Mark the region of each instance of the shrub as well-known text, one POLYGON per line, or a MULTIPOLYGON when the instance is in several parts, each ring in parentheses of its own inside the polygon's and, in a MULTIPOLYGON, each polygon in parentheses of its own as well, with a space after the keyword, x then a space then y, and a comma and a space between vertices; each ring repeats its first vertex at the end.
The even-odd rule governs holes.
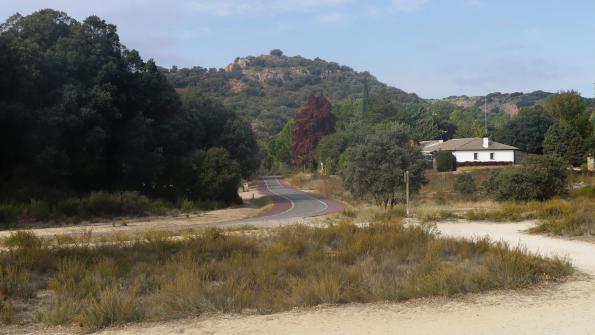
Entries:
POLYGON ((438 172, 443 172, 456 171, 456 157, 449 151, 438 151, 435 156, 437 167, 438 172))
POLYGON ((10 324, 14 322, 15 316, 15 312, 13 306, 10 302, 0 300, 0 324, 10 324))
POLYGON ((455 181, 454 186, 455 191, 465 195, 470 195, 476 192, 476 188, 475 182, 471 174, 463 173, 465 174, 458 175, 455 181))
POLYGON ((88 216, 88 200, 84 200, 80 198, 71 197, 62 200, 57 203, 56 208, 56 213, 63 216, 68 217, 84 217, 88 216))
POLYGON ((11 204, 0 204, 0 227, 9 228, 15 226, 18 220, 20 210, 19 206, 11 204))
POLYGON ((543 201, 566 193, 567 165, 562 159, 554 156, 528 156, 523 162, 519 168, 508 168, 493 171, 485 186, 487 192, 493 194, 496 199, 501 201, 505 200, 520 201, 536 200, 543 201))
POLYGON ((93 192, 89 197, 88 208, 89 212, 94 216, 103 217, 101 216, 106 216, 113 217, 111 216, 121 215, 119 196, 117 195, 104 192, 93 192))
POLYGON ((151 202, 147 197, 136 192, 126 191, 128 192, 123 192, 120 196, 120 212, 125 215, 136 216, 141 216, 146 215, 150 212, 151 208, 151 202))
POLYGON ((95 192, 89 196, 87 212, 88 211, 91 215, 99 217, 134 216, 144 216, 149 214, 156 209, 163 209, 163 204, 154 201, 152 202, 145 196, 140 194, 137 192, 125 191, 127 192, 117 193, 95 192))
POLYGON ((3 244, 9 248, 24 249, 39 248, 42 244, 42 240, 38 237, 31 231, 16 231, 18 232, 11 233, 8 237, 4 239, 3 244))
POLYGON ((8 297, 31 298, 35 295, 35 290, 31 283, 31 273, 25 269, 20 269, 13 265, 4 266, 0 265, 0 296, 8 297))
POLYGON ((37 221, 46 221, 50 218, 51 214, 51 209, 46 201, 40 200, 32 199, 29 206, 29 213, 32 218, 37 221))

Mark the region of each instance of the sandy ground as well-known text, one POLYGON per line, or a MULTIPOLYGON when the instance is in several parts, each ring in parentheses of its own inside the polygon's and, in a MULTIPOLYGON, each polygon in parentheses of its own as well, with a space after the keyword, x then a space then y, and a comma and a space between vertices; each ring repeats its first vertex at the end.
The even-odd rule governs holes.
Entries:
MULTIPOLYGON (((94 234, 115 234, 122 233, 131 234, 148 230, 159 230, 175 228, 183 229, 188 226, 193 226, 199 224, 215 223, 239 220, 256 216, 262 213, 263 209, 251 203, 251 200, 258 199, 265 195, 254 188, 249 191, 239 193, 246 204, 240 206, 186 215, 141 218, 125 219, 125 218, 99 222, 89 223, 84 223, 74 226, 65 226, 55 227, 26 229, 33 232, 40 237, 46 237, 60 235, 81 235, 90 231, 94 234)), ((14 230, 0 231, 0 239, 9 236, 14 230)))
POLYGON ((595 334, 595 282, 592 277, 595 273, 595 244, 578 241, 569 241, 541 236, 527 235, 521 232, 529 227, 531 223, 509 224, 445 223, 438 226, 444 235, 461 237, 490 236, 494 239, 507 241, 513 245, 525 245, 530 251, 550 256, 555 255, 569 257, 582 274, 577 279, 563 284, 518 291, 504 291, 451 298, 425 299, 399 304, 354 304, 336 307, 328 307, 263 316, 205 316, 160 323, 151 323, 132 325, 123 328, 106 330, 100 334, 120 335, 141 334, 153 335, 170 334, 391 334, 588 334, 595 334))

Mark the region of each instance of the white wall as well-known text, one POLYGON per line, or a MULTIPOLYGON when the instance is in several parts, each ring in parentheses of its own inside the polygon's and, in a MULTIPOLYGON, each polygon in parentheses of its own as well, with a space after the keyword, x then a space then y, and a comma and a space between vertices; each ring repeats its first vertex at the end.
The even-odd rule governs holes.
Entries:
POLYGON ((458 163, 467 162, 507 162, 514 163, 514 150, 495 150, 493 151, 454 151, 451 153, 456 157, 458 163), (474 158, 474 153, 478 153, 478 158, 476 161, 474 158), (490 153, 494 153, 494 160, 490 159, 490 153))

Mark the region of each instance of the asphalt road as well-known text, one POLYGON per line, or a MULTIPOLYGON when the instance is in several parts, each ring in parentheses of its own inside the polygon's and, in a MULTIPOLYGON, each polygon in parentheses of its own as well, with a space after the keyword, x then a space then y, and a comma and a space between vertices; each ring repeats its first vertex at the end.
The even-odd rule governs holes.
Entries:
POLYGON ((303 218, 332 214, 343 210, 346 207, 341 203, 337 201, 316 195, 300 191, 288 185, 281 177, 272 176, 262 177, 259 181, 259 190, 271 198, 273 205, 272 209, 261 216, 242 220, 241 223, 252 224, 276 222, 286 222, 297 221, 303 218))

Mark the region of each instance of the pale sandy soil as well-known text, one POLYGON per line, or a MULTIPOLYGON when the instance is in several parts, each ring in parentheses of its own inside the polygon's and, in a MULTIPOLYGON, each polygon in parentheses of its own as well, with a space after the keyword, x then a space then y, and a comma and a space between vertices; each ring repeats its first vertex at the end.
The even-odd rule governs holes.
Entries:
MULTIPOLYGON (((262 213, 263 209, 258 207, 251 203, 251 200, 258 199, 264 196, 259 190, 251 190, 248 192, 239 192, 240 196, 245 200, 245 205, 234 207, 185 215, 142 218, 124 219, 116 219, 102 222, 84 223, 78 225, 28 229, 41 237, 47 237, 59 235, 81 235, 86 233, 90 230, 94 234, 114 234, 123 233, 128 234, 147 231, 145 230, 159 230, 175 228, 183 229, 185 227, 200 224, 224 222, 239 220, 256 216, 262 213)), ((8 236, 15 231, 13 230, 0 231, 0 239, 8 236)))

